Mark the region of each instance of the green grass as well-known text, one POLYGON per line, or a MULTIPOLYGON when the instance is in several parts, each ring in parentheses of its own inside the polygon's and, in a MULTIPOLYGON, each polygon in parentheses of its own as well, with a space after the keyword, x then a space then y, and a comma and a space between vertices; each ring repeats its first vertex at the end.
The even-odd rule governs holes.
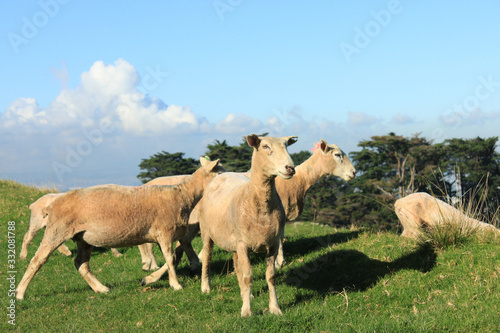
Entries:
MULTIPOLYGON (((489 242, 473 240, 461 246, 451 246, 441 251, 389 233, 371 233, 358 229, 336 229, 308 223, 289 224, 286 229, 285 253, 288 264, 277 275, 276 282, 279 301, 284 316, 278 317, 268 313, 268 292, 265 280, 265 263, 262 255, 252 255, 254 281, 252 307, 253 317, 240 318, 241 300, 236 276, 232 272, 231 254, 215 248, 212 269, 212 292, 207 295, 201 293, 199 273, 190 275, 185 258, 178 270, 179 281, 185 289, 176 292, 169 288, 167 277, 147 287, 141 287, 140 281, 146 274, 142 270, 138 248, 122 249, 123 257, 115 258, 106 250, 94 251, 90 264, 99 279, 112 290, 107 294, 95 294, 74 268, 72 259, 55 252, 34 278, 27 291, 25 300, 16 303, 16 327, 7 324, 8 317, 3 314, 0 330, 12 329, 22 332, 126 332, 130 331, 215 332, 323 332, 427 332, 431 331, 468 332, 498 332, 500 328, 500 254, 498 241, 489 242)), ((29 213, 28 205, 45 192, 0 180, 1 225, 0 247, 5 258, 7 244, 7 221, 16 221, 16 245, 19 252, 24 232, 28 229, 29 213)), ((8 270, 6 259, 2 258, 0 286, 2 305, 6 306, 10 300, 7 296, 8 284, 4 276, 8 270)), ((29 261, 16 260, 17 282, 21 279, 29 261)), ((41 231, 30 248, 28 258, 32 257, 42 237, 41 231)), ((202 247, 198 237, 193 244, 196 250, 202 247)), ((157 259, 163 263, 159 250, 155 247, 157 259)), ((76 245, 71 241, 66 244, 74 251, 76 245)))

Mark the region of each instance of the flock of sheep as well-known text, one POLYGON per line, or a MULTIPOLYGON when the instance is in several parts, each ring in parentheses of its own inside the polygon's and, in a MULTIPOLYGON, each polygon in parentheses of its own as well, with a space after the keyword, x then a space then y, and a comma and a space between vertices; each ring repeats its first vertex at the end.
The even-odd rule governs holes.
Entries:
MULTIPOLYGON (((270 294, 269 309, 272 314, 281 315, 275 288, 275 268, 280 268, 285 262, 282 243, 285 222, 295 220, 302 213, 307 192, 322 176, 332 175, 348 181, 356 177, 356 171, 348 157, 335 145, 329 145, 323 140, 315 144, 312 155, 296 168, 286 149, 297 140, 295 136, 277 138, 248 135, 245 140, 253 149, 251 169, 248 173, 226 172, 219 160, 213 161, 205 157, 200 158, 201 167, 192 174, 157 178, 142 186, 135 187, 112 185, 103 185, 61 193, 45 195, 30 206, 31 216, 29 229, 24 238, 20 258, 26 258, 28 245, 39 230, 46 227, 43 239, 16 290, 16 299, 23 300, 30 281, 56 248, 65 255, 72 255, 63 243, 72 238, 77 244, 77 254, 74 261, 77 270, 95 292, 104 293, 109 291, 90 270, 89 263, 93 247, 110 247, 116 256, 121 255, 115 248, 138 246, 141 254, 143 271, 155 271, 142 279, 142 286, 156 282, 168 271, 169 283, 174 290, 182 289, 175 270, 185 251, 189 259, 191 270, 196 270, 202 261, 201 291, 210 293, 210 267, 213 244, 233 254, 233 260, 243 303, 240 316, 250 316, 252 270, 249 259, 249 251, 266 253, 266 278, 270 294), (166 263, 159 268, 153 254, 153 243, 159 244, 166 263), (198 256, 190 243, 200 231, 204 248, 198 256), (173 244, 178 241, 174 255, 173 244)), ((414 193, 396 201, 395 210, 404 229, 402 236, 416 238, 423 228, 447 221, 467 224, 477 229, 500 231, 491 225, 468 217, 451 206, 425 193, 414 193)))
POLYGON ((355 177, 356 171, 348 157, 335 145, 329 145, 323 140, 315 144, 311 157, 295 168, 286 148, 297 141, 297 137, 260 137, 248 134, 246 141, 253 149, 251 169, 248 173, 226 172, 219 160, 213 161, 204 157, 200 158, 201 167, 190 175, 157 178, 142 186, 135 187, 112 185, 103 185, 57 194, 48 194, 29 206, 32 213, 29 229, 23 240, 21 258, 27 258, 27 248, 37 231, 45 226, 45 233, 38 249, 29 264, 16 290, 16 299, 23 300, 30 281, 56 248, 68 255, 72 254, 63 243, 71 238, 77 243, 77 254, 74 261, 77 270, 95 292, 104 293, 110 290, 98 280, 89 267, 89 262, 93 247, 119 248, 139 245, 143 269, 155 271, 141 280, 143 285, 157 282, 168 270, 169 284, 175 291, 182 288, 178 281, 175 269, 184 251, 188 256, 193 271, 200 266, 199 258, 191 246, 192 239, 200 232, 203 241, 201 290, 205 293, 210 293, 209 267, 214 244, 232 253, 243 302, 241 316, 250 316, 252 270, 249 259, 249 251, 265 252, 267 265, 266 275, 270 296, 269 307, 270 313, 281 315, 275 288, 275 268, 283 265, 282 239, 286 220, 294 220, 301 214, 308 189, 322 176, 334 175, 347 181, 355 177), (159 244, 166 263, 159 268, 153 255, 152 244, 159 244), (180 241, 173 254, 173 244, 180 241))

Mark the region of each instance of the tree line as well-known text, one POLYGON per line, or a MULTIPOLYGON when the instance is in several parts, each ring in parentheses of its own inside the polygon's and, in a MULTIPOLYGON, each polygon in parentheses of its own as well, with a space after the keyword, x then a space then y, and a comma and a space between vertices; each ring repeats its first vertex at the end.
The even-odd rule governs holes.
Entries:
MULTIPOLYGON (((349 156, 357 171, 357 175, 353 180, 346 182, 333 176, 323 177, 309 190, 304 211, 300 218, 302 220, 314 221, 340 227, 352 225, 365 227, 375 230, 398 230, 399 226, 393 207, 395 200, 415 192, 427 192, 447 202, 460 197, 464 203, 483 198, 480 209, 487 219, 497 213, 500 200, 500 155, 496 150, 498 137, 465 139, 453 138, 436 144, 417 134, 410 137, 401 136, 391 132, 387 135, 375 136, 358 144, 360 150, 351 152, 349 156)), ((197 159, 185 157, 183 152, 170 153, 163 151, 141 161, 139 166, 142 170, 137 177, 144 183, 157 177, 193 173, 200 165, 197 159)), ((221 162, 228 171, 245 172, 250 170, 252 151, 244 139, 239 145, 231 146, 225 141, 216 140, 207 146, 206 155, 213 159, 220 158, 221 162)), ((299 165, 312 155, 309 150, 290 154, 295 164, 299 165)))

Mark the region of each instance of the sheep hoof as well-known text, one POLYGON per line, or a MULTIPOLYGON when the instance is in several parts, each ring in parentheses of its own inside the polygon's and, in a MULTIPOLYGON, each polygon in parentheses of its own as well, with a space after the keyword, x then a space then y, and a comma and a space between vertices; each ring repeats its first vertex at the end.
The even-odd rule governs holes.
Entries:
POLYGON ((249 309, 242 309, 241 312, 241 317, 248 317, 252 315, 251 310, 249 309))
POLYGON ((141 281, 141 285, 144 286, 148 285, 147 284, 146 280, 144 277, 141 281))
POLYGON ((280 262, 276 261, 275 264, 275 269, 281 269, 286 265, 286 261, 284 260, 280 262))
POLYGON ((179 285, 175 285, 171 286, 175 291, 182 290, 183 288, 180 284, 179 285))
POLYGON ((270 313, 274 314, 275 315, 280 315, 281 317, 282 313, 282 310, 281 312, 280 308, 275 307, 277 308, 272 308, 270 309, 270 313))

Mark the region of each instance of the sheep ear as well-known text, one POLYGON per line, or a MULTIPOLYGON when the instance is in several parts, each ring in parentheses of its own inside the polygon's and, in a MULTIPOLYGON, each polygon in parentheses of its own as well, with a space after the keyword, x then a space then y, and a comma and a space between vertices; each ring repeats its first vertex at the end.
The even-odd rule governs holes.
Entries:
POLYGON ((204 156, 200 157, 200 163, 203 167, 207 165, 211 162, 210 158, 207 156, 204 156))
POLYGON ((207 172, 211 172, 219 165, 220 159, 214 160, 216 161, 211 161, 208 157, 204 156, 206 157, 200 157, 200 162, 203 168, 207 170, 207 172))
POLYGON ((328 145, 326 141, 322 139, 321 140, 320 147, 322 151, 322 152, 326 154, 326 153, 328 149, 328 145))
POLYGON ((248 145, 257 149, 259 147, 261 140, 256 134, 251 134, 253 135, 248 135, 246 138, 248 145))
POLYGON ((284 137, 285 141, 285 145, 288 146, 289 146, 295 143, 296 142, 297 142, 298 137, 296 136, 287 136, 289 137, 284 137))
POLYGON ((206 169, 210 174, 210 172, 214 172, 214 171, 219 165, 220 159, 218 159, 214 161, 210 161, 205 167, 206 169))

